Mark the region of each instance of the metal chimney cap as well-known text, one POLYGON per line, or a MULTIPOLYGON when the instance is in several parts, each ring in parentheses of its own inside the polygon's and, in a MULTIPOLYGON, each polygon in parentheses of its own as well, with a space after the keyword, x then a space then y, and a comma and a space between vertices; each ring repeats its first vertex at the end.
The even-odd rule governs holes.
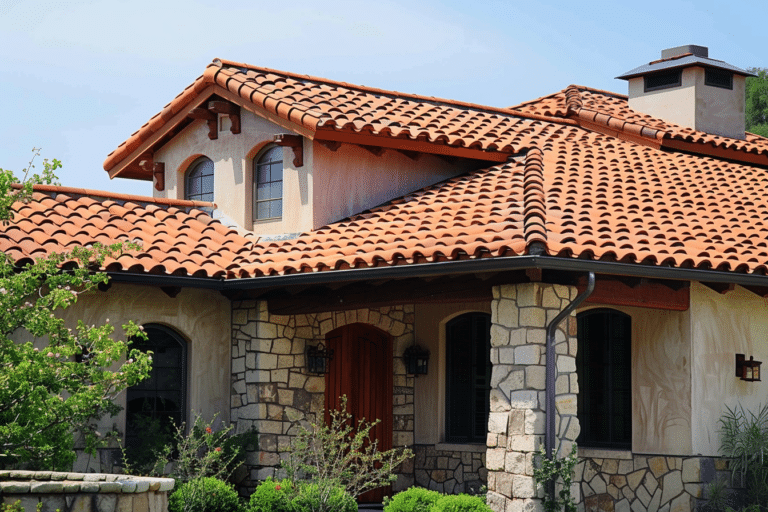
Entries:
POLYGON ((667 59, 686 54, 692 54, 697 57, 708 58, 708 47, 693 45, 685 45, 667 49, 661 51, 661 59, 667 59))

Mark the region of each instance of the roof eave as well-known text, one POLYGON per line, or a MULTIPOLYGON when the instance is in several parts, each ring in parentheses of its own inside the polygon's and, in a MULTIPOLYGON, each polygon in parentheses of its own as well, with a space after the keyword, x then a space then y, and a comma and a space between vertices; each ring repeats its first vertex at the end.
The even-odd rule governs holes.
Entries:
POLYGON ((251 290, 297 286, 332 284, 370 280, 430 277, 515 270, 534 269, 576 272, 594 272, 599 274, 658 279, 733 284, 743 286, 768 287, 768 276, 711 270, 647 265, 536 255, 519 256, 380 267, 292 274, 287 275, 229 279, 155 275, 151 274, 134 274, 119 272, 107 272, 113 282, 149 285, 172 286, 213 289, 220 291, 251 290))

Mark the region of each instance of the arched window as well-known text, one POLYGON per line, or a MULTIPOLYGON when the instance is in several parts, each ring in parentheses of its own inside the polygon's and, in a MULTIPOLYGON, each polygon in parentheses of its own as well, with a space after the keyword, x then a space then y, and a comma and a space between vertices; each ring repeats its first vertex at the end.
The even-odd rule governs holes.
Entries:
POLYGON ((580 446, 600 448, 631 449, 632 440, 631 389, 631 317, 619 311, 608 309, 592 309, 578 315, 578 336, 577 369, 579 387, 578 406, 578 415, 581 431, 577 441, 580 446))
POLYGON ((487 436, 491 372, 490 353, 490 315, 483 313, 467 313, 453 319, 446 325, 446 442, 467 443, 485 443, 487 436))
POLYGON ((126 420, 126 446, 129 452, 129 457, 143 446, 159 440, 146 440, 148 436, 163 437, 174 431, 172 427, 181 425, 186 416, 186 370, 187 346, 183 339, 173 330, 162 325, 145 325, 146 340, 136 340, 130 347, 145 351, 152 351, 152 368, 149 378, 127 389, 126 420))
POLYGON ((192 163, 186 174, 185 181, 185 199, 190 200, 214 202, 214 165, 212 161, 204 156, 192 163))
POLYGON ((260 220, 282 218, 283 178, 283 148, 278 146, 270 146, 254 160, 254 210, 254 219, 260 220))

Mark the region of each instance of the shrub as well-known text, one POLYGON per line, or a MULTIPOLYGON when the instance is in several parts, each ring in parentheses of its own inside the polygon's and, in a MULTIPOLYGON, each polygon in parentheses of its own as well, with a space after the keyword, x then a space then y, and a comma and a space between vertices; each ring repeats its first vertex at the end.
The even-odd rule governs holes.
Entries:
POLYGON ((387 512, 429 512, 430 508, 441 496, 439 492, 417 487, 412 487, 397 494, 387 501, 383 511, 387 512))
POLYGON ((280 481, 275 481, 270 477, 259 485, 250 497, 248 512, 292 512, 291 502, 291 498, 293 494, 293 485, 291 481, 287 479, 280 481))
POLYGON ((205 477, 190 481, 181 485, 178 489, 170 495, 168 508, 169 512, 241 512, 243 508, 238 495, 233 486, 221 480, 210 477, 205 477))
POLYGON ((563 509, 567 512, 576 512, 577 507, 570 493, 574 467, 578 462, 577 444, 573 443, 570 455, 559 459, 555 456, 550 460, 546 455, 545 448, 541 446, 535 461, 533 475, 538 485, 544 486, 545 491, 543 502, 545 512, 559 512, 563 509), (550 492, 559 488, 553 497, 550 492))
POLYGON ((301 481, 295 487, 295 494, 291 502, 291 507, 290 512, 357 512, 358 508, 355 498, 350 495, 341 485, 321 485, 317 483, 301 481))
POLYGON ((351 415, 346 409, 347 398, 343 396, 340 401, 340 410, 329 411, 330 424, 320 422, 312 423, 308 429, 300 424, 288 458, 284 461, 283 466, 289 478, 297 485, 302 479, 319 485, 321 499, 331 495, 331 488, 341 485, 353 499, 369 490, 385 486, 396 480, 394 470, 404 461, 413 456, 410 449, 393 449, 385 451, 378 451, 377 442, 371 439, 370 431, 379 421, 369 422, 364 419, 358 420, 356 424, 351 415))
POLYGON ((447 495, 442 497, 435 502, 429 510, 432 512, 491 512, 491 510, 486 504, 481 497, 462 494, 457 495, 447 495))
POLYGON ((747 504, 763 504, 768 503, 768 406, 761 407, 757 413, 745 410, 741 405, 733 409, 726 406, 726 411, 720 419, 721 446, 719 451, 725 456, 731 458, 731 467, 735 478, 737 474, 746 487, 747 504))
POLYGON ((270 478, 260 484, 251 496, 247 512, 357 512, 357 505, 355 499, 345 491, 343 487, 339 485, 320 486, 316 483, 301 481, 295 485, 288 479, 277 481, 270 478))

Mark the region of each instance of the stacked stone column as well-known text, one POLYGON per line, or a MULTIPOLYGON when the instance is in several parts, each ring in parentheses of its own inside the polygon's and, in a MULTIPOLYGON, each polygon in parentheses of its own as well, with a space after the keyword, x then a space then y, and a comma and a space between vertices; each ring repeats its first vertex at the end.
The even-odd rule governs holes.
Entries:
MULTIPOLYGON (((490 408, 486 458, 488 473, 488 503, 495 512, 514 512, 540 509, 543 490, 537 487, 533 477, 534 454, 545 441, 546 326, 578 295, 575 287, 537 283, 524 283, 494 287, 493 292, 491 338, 491 361, 493 366, 491 383, 490 408)), ((557 375, 556 386, 556 445, 558 456, 569 455, 573 443, 578 435, 577 404, 578 389, 575 359, 577 347, 575 314, 558 326, 555 342, 557 375)), ((573 486, 574 496, 578 500, 578 486, 573 486)))

